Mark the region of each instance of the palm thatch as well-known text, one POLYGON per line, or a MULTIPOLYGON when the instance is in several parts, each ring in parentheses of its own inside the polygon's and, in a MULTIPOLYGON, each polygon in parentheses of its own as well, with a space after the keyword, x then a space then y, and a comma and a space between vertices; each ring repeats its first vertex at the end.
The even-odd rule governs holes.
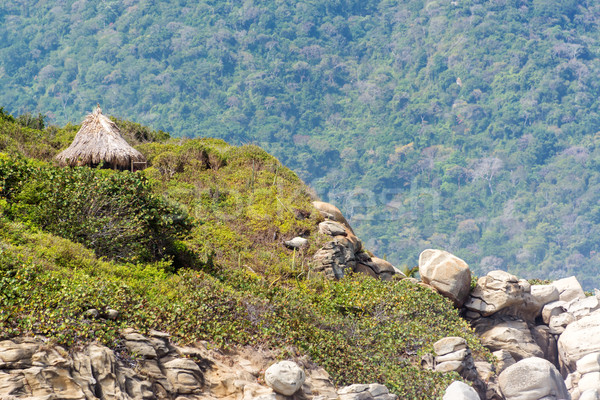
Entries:
POLYGON ((137 167, 145 164, 146 159, 139 151, 130 146, 122 136, 116 124, 103 114, 98 104, 95 111, 86 117, 72 144, 65 150, 56 156, 56 160, 63 166, 78 166, 85 165, 93 167, 102 164, 106 167, 123 170, 130 169, 141 169, 137 167))

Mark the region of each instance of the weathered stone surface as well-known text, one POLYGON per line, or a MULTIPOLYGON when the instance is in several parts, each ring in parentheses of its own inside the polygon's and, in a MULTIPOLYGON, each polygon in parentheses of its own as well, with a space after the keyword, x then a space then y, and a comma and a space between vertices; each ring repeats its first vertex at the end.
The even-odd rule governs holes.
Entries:
POLYGON ((567 304, 567 312, 573 315, 574 319, 580 319, 585 316, 586 316, 599 309, 600 309, 600 302, 597 296, 590 296, 583 299, 576 299, 572 301, 567 304))
POLYGON ((354 233, 351 228, 349 224, 339 209, 333 205, 329 203, 318 201, 314 201, 312 204, 320 213, 323 217, 340 223, 347 227, 351 233, 354 233))
POLYGON ((461 337, 446 337, 441 339, 434 343, 433 347, 435 352, 439 356, 443 356, 447 354, 462 350, 467 348, 467 344, 465 339, 461 337))
POLYGON ((351 384, 353 385, 346 386, 339 389, 337 393, 340 395, 359 393, 363 392, 368 391, 370 385, 366 384, 351 384))
POLYGON ((166 372, 166 377, 171 384, 175 392, 182 394, 187 394, 201 391, 202 385, 203 375, 201 370, 195 362, 190 359, 183 359, 175 359, 164 364, 164 368, 166 372))
POLYGON ((549 327, 542 325, 530 327, 531 334, 534 340, 542 350, 544 355, 543 359, 544 358, 549 361, 555 365, 558 365, 558 354, 557 343, 554 335, 550 331, 549 327))
POLYGON ((568 372, 573 372, 576 368, 576 362, 588 354, 600 352, 600 335, 597 333, 600 332, 600 311, 596 311, 588 316, 569 324, 561 335, 558 341, 558 348, 561 366, 565 367, 568 372))
POLYGON ((371 394, 374 397, 378 397, 382 395, 386 395, 390 393, 386 386, 381 384, 375 383, 371 384, 369 384, 369 386, 368 390, 371 394))
POLYGON ((340 400, 396 400, 397 396, 389 393, 389 390, 383 385, 375 383, 371 384, 355 384, 340 388, 337 392, 340 400))
POLYGON ((476 369, 478 375, 481 380, 485 382, 489 382, 490 380, 495 374, 494 368, 492 364, 488 362, 484 361, 478 361, 473 363, 476 369))
POLYGON ((10 340, 0 341, 0 368, 12 369, 25 368, 30 367, 32 363, 31 358, 38 350, 40 347, 40 343, 30 343, 26 342, 22 343, 17 343, 10 340))
POLYGON ((558 290, 555 286, 549 285, 532 285, 530 290, 531 295, 537 302, 543 306, 549 303, 559 300, 560 294, 558 290))
POLYGON ((543 307, 547 304, 559 300, 559 293, 555 286, 547 285, 531 285, 529 294, 525 293, 523 303, 519 305, 513 306, 514 310, 513 315, 519 316, 527 321, 533 321, 541 314, 543 307))
POLYGON ((463 362, 461 361, 446 361, 448 362, 443 362, 436 365, 435 367, 435 371, 438 372, 448 372, 455 371, 459 373, 463 371, 464 367, 463 362))
POLYGON ((432 286, 439 292, 454 302, 456 306, 462 306, 469 295, 471 274, 468 265, 461 259, 445 251, 429 249, 421 253, 419 259, 419 271, 422 281, 432 286))
POLYGON ((553 334, 558 335, 562 334, 567 326, 571 323, 575 321, 575 317, 570 313, 566 312, 558 315, 555 315, 550 318, 549 327, 549 332, 553 334))
POLYGON ((503 350, 498 350, 493 352, 493 354, 498 360, 498 365, 497 372, 500 373, 505 369, 516 363, 516 360, 512 357, 511 353, 506 350, 501 349, 503 350))
POLYGON ((455 381, 450 385, 448 386, 443 397, 443 400, 480 400, 480 398, 476 391, 470 386, 463 382, 459 381, 455 381))
POLYGON ((464 349, 460 350, 440 356, 435 357, 435 362, 440 363, 448 361, 461 361, 465 359, 470 353, 468 349, 464 349))
POLYGON ((591 389, 580 394, 579 400, 600 400, 600 390, 591 389))
MULTIPOLYGON (((142 357, 128 358, 126 352, 118 355, 108 348, 94 343, 82 349, 69 353, 60 347, 48 345, 42 338, 21 338, 0 342, 0 399, 65 400, 134 400, 166 399, 183 400, 214 400, 218 398, 226 400, 285 400, 284 396, 276 393, 269 387, 259 382, 258 378, 268 365, 273 363, 275 353, 249 348, 224 355, 216 350, 209 350, 201 344, 191 347, 176 347, 168 341, 168 335, 160 332, 152 332, 146 337, 130 329, 122 331, 122 340, 140 347, 151 346, 159 357, 146 358, 142 357)), ((334 400, 339 397, 326 371, 320 368, 309 371, 296 400, 315 399, 334 400)), ((382 385, 372 384, 366 394, 378 400, 394 400, 395 396, 390 394, 382 385)))
POLYGON ((357 262, 354 269, 354 272, 361 273, 372 277, 373 278, 377 279, 379 277, 370 265, 359 262, 357 262))
POLYGON ((527 323, 521 320, 507 317, 489 317, 478 319, 474 325, 476 332, 484 345, 494 351, 501 350, 505 350, 509 352, 516 361, 530 357, 543 357, 544 353, 532 336, 527 323))
POLYGON ((476 286, 465 304, 466 309, 480 313, 483 316, 489 316, 503 309, 516 305, 522 305, 527 300, 532 301, 529 295, 530 291, 530 285, 525 281, 520 280, 515 276, 504 271, 491 271, 486 276, 479 278, 476 286))
POLYGON ((331 236, 347 236, 347 228, 340 223, 331 220, 327 220, 320 223, 318 228, 320 233, 331 236))
POLYGON ((269 367, 265 373, 265 382, 276 392, 288 396, 292 395, 301 388, 305 378, 305 373, 294 361, 281 361, 269 367))
POLYGON ((377 274, 386 273, 395 274, 396 272, 396 268, 389 262, 380 258, 376 257, 371 257, 371 262, 374 266, 375 268, 374 269, 377 274))
POLYGON ((335 239, 332 241, 327 243, 319 250, 315 254, 313 258, 315 265, 315 269, 317 272, 321 272, 330 279, 340 279, 345 275, 345 271, 348 270, 353 271, 356 265, 356 258, 354 250, 350 242, 335 239))
POLYGON ((550 284, 555 287, 556 287, 559 292, 559 300, 569 302, 575 299, 581 299, 585 298, 585 294, 580 284, 577 279, 573 276, 569 277, 554 281, 550 284))
POLYGON ((566 312, 567 302, 558 300, 560 301, 555 301, 547 304, 543 307, 542 312, 542 318, 545 324, 548 325, 550 324, 550 320, 552 316, 555 316, 560 314, 566 312))
POLYGON ((552 399, 570 399, 570 395, 561 376, 556 367, 546 360, 536 357, 532 357, 520 361, 504 370, 500 375, 498 379, 501 391, 507 400, 529 400, 552 399))
POLYGON ((600 352, 594 352, 587 355, 580 359, 576 363, 576 368, 577 372, 583 375, 590 372, 600 372, 600 352))
POLYGON ((581 376, 578 382, 578 388, 580 392, 584 392, 590 390, 600 390, 600 372, 590 372, 581 376))

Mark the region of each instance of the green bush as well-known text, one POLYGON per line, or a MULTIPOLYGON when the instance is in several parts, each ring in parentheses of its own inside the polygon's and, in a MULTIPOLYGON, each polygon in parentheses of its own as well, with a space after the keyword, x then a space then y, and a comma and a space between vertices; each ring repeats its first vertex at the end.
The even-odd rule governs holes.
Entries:
POLYGON ((1 194, 9 201, 8 213, 14 219, 26 221, 47 231, 83 244, 100 256, 121 260, 158 260, 181 251, 181 245, 176 245, 177 238, 182 237, 191 227, 190 220, 181 209, 156 195, 143 175, 86 168, 70 168, 64 169, 43 165, 36 166, 22 160, 2 159, 0 163, 0 182, 2 186, 1 194))

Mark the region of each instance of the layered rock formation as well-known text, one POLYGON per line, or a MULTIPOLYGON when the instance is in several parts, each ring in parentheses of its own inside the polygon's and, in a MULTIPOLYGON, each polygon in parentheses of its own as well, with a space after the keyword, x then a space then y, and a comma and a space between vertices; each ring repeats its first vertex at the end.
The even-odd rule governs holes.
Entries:
POLYGON ((387 261, 370 255, 363 249, 362 242, 355 235, 351 227, 338 208, 328 203, 317 201, 312 203, 325 220, 319 224, 319 232, 331 239, 314 255, 315 271, 322 273, 330 279, 340 279, 349 272, 357 272, 366 274, 372 277, 384 280, 391 280, 394 275, 405 277, 403 273, 387 261))
POLYGON ((249 348, 226 354, 208 349, 202 342, 193 347, 179 347, 170 343, 168 335, 160 332, 151 332, 147 337, 131 330, 122 331, 120 349, 116 352, 98 344, 93 343, 83 348, 67 352, 64 348, 52 344, 42 338, 17 338, 0 342, 0 400, 28 399, 45 400, 59 399, 80 400, 176 399, 197 400, 223 399, 230 400, 282 400, 287 399, 396 400, 397 396, 390 394, 385 386, 377 384, 359 385, 337 388, 332 384, 326 371, 312 365, 303 365, 302 360, 275 362, 274 354, 249 348))

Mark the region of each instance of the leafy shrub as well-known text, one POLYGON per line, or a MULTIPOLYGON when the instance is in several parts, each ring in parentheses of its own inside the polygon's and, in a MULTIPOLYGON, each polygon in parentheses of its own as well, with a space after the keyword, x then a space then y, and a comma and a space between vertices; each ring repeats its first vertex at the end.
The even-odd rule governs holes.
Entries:
POLYGON ((47 231, 83 244, 101 255, 112 259, 127 260, 156 260, 177 252, 175 241, 191 228, 190 221, 183 211, 154 194, 148 182, 142 174, 120 173, 83 168, 62 169, 43 165, 35 166, 21 160, 6 160, 0 160, 0 180, 3 189, 0 193, 9 200, 10 214, 13 218, 29 222, 47 231))

